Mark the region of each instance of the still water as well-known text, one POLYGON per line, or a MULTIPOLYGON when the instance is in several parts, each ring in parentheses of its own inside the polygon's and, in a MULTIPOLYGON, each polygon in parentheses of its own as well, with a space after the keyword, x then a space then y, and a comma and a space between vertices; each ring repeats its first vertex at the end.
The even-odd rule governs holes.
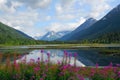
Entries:
POLYGON ((96 62, 97 63, 101 66, 106 66, 110 64, 112 61, 113 65, 120 64, 120 57, 119 48, 83 48, 79 49, 45 49, 43 54, 42 52, 41 54, 41 50, 39 49, 35 49, 29 52, 30 53, 25 55, 20 59, 19 60, 19 61, 25 58, 26 58, 27 62, 28 62, 32 59, 34 59, 36 62, 39 57, 41 60, 42 53, 43 55, 43 59, 44 61, 48 60, 47 52, 48 53, 50 53, 50 61, 53 63, 62 62, 64 54, 64 51, 67 51, 68 55, 71 54, 71 59, 70 64, 73 65, 74 65, 74 53, 77 53, 77 58, 76 62, 77 66, 95 66, 96 62))
MULTIPOLYGON (((50 62, 55 63, 62 62, 64 54, 64 51, 67 51, 68 54, 71 54, 71 59, 70 64, 73 65, 74 65, 74 53, 77 53, 77 58, 76 62, 77 66, 95 66, 96 62, 97 64, 98 62, 99 66, 106 66, 110 64, 112 61, 113 65, 120 64, 120 48, 118 47, 114 48, 109 47, 107 48, 86 48, 70 49, 45 49, 43 54, 42 52, 41 54, 41 49, 33 49, 27 50, 26 48, 24 49, 20 49, 18 50, 22 53, 28 53, 24 55, 23 54, 22 58, 18 59, 18 62, 24 59, 25 57, 28 63, 31 59, 32 59, 36 61, 39 57, 41 60, 42 53, 43 55, 43 59, 44 61, 48 60, 47 52, 48 53, 50 53, 50 62)), ((9 49, 0 49, 0 53, 11 50, 9 49)), ((13 50, 14 52, 14 49, 13 50)))

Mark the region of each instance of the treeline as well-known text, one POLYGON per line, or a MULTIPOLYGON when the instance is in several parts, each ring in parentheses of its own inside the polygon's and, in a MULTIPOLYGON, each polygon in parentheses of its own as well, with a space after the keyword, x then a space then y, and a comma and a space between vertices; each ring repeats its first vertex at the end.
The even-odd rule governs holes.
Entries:
POLYGON ((86 44, 93 43, 106 44, 116 43, 120 43, 120 32, 109 32, 111 33, 106 33, 101 35, 96 38, 90 39, 86 39, 77 41, 73 41, 61 42, 64 43, 77 44, 86 44))
POLYGON ((46 44, 63 44, 67 42, 55 41, 43 41, 31 39, 20 38, 14 39, 16 38, 12 39, 14 38, 3 38, 1 39, 0 37, 0 45, 33 45, 46 44))
POLYGON ((116 43, 120 43, 120 32, 113 32, 109 33, 106 33, 99 36, 95 39, 88 39, 80 41, 80 43, 100 43, 105 44, 116 43))
POLYGON ((107 44, 114 43, 120 43, 120 32, 115 32, 117 33, 110 33, 104 34, 95 39, 89 39, 77 41, 43 41, 31 39, 20 38, 16 38, 16 39, 12 37, 7 36, 9 37, 8 38, 0 36, 0 44, 3 45, 32 45, 47 44, 82 44, 97 43, 107 44))
POLYGON ((93 42, 98 43, 120 43, 120 32, 110 32, 112 33, 107 33, 102 35, 97 38, 98 39, 93 40, 93 42))

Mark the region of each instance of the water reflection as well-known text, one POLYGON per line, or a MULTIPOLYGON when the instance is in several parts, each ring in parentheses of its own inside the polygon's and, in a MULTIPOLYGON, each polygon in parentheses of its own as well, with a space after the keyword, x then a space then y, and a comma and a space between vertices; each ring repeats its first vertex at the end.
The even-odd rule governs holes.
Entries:
MULTIPOLYGON (((64 51, 62 50, 44 50, 44 51, 42 54, 40 50, 33 50, 33 51, 26 55, 21 58, 22 59, 16 60, 19 62, 25 59, 26 59, 26 62, 30 62, 31 59, 35 61, 35 63, 38 59, 39 57, 41 60, 43 56, 43 61, 46 62, 44 61, 48 60, 47 52, 48 53, 50 53, 50 62, 56 64, 54 63, 62 62, 63 61, 64 51)), ((76 61, 76 66, 84 66, 86 65, 81 62, 82 61, 77 60, 76 61)), ((70 63, 72 65, 74 65, 74 58, 75 57, 71 56, 70 63)), ((71 53, 70 52, 70 54, 71 54, 71 53)), ((68 61, 67 60, 67 62, 68 62, 68 61)))

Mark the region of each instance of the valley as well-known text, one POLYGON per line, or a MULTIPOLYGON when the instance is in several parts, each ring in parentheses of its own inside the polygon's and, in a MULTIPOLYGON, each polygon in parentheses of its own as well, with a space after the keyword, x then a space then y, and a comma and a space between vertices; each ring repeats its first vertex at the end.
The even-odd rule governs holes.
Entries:
POLYGON ((34 0, 2 0, 0 3, 0 80, 120 80, 120 0, 96 0, 92 1, 88 0, 34 0))

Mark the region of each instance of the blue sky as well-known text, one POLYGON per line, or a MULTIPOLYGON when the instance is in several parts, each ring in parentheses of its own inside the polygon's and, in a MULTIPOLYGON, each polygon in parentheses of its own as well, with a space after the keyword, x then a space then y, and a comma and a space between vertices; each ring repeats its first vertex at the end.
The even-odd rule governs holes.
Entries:
POLYGON ((87 19, 91 17, 92 17, 98 20, 119 4, 120 4, 120 0, 0 0, 0 22, 2 22, 16 29, 20 30, 29 35, 33 37, 36 36, 41 36, 45 34, 46 32, 51 31, 56 31, 70 30, 70 31, 75 29, 87 19))

